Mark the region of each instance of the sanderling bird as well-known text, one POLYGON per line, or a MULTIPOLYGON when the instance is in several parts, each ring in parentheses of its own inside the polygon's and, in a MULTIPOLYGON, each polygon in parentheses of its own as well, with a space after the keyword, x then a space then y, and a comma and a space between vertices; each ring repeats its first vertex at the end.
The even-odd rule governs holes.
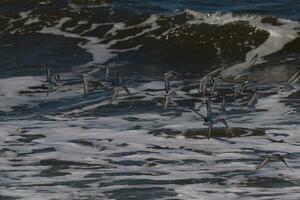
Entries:
POLYGON ((49 86, 51 90, 53 87, 54 86, 58 86, 58 84, 60 81, 60 76, 56 74, 54 75, 52 75, 48 82, 48 86, 49 86))
MULTIPOLYGON (((84 92, 85 96, 87 96, 91 90, 102 88, 109 85, 105 84, 107 83, 99 80, 97 80, 94 78, 92 77, 96 77, 95 73, 99 71, 101 69, 96 69, 92 71, 82 75, 83 84, 84 92)), ((122 82, 122 80, 119 74, 117 72, 118 81, 117 85, 120 85, 120 82, 122 82)), ((105 79, 108 80, 109 72, 108 65, 107 67, 106 75, 105 79)))
POLYGON ((210 86, 210 91, 211 95, 212 95, 217 85, 216 86, 216 81, 214 77, 217 74, 221 72, 221 71, 224 67, 220 68, 219 68, 211 72, 210 72, 199 81, 198 94, 198 95, 202 94, 202 96, 205 96, 207 91, 208 86, 210 86))
POLYGON ((53 83, 55 80, 55 82, 59 82, 60 80, 60 76, 57 74, 52 74, 50 67, 48 64, 45 64, 43 65, 45 70, 46 70, 47 82, 49 83, 53 83))
POLYGON ((131 95, 131 93, 129 89, 125 86, 124 85, 122 86, 115 86, 113 89, 113 95, 111 99, 112 102, 115 98, 116 100, 116 98, 120 92, 124 91, 129 95, 131 95))
POLYGON ((255 170, 258 170, 265 166, 269 161, 280 161, 284 163, 286 167, 287 167, 291 170, 293 171, 293 169, 289 167, 285 160, 284 159, 280 154, 270 154, 272 155, 267 155, 263 161, 257 166, 255 170))
POLYGON ((49 65, 47 64, 45 64, 43 65, 45 70, 46 70, 47 82, 47 96, 48 96, 50 92, 53 88, 55 86, 57 86, 60 80, 60 76, 58 74, 54 74, 54 76, 52 73, 49 65))
POLYGON ((177 76, 178 74, 179 76, 179 73, 174 71, 169 71, 163 74, 163 79, 165 84, 165 88, 166 94, 169 93, 170 87, 170 79, 177 76))
POLYGON ((205 101, 207 110, 207 115, 205 116, 198 112, 194 110, 191 110, 195 113, 204 119, 204 125, 207 125, 208 127, 208 131, 207 138, 210 139, 211 135, 211 131, 212 131, 214 123, 215 124, 222 123, 226 126, 227 130, 226 132, 231 134, 231 136, 234 136, 234 134, 232 130, 228 125, 225 119, 223 118, 219 118, 213 119, 213 115, 211 107, 208 100, 205 101))
POLYGON ((117 79, 117 83, 116 81, 115 86, 113 89, 113 94, 111 100, 111 102, 118 96, 120 92, 125 91, 128 95, 132 95, 132 94, 129 89, 125 86, 123 79, 118 71, 116 74, 117 79))
POLYGON ((248 81, 246 81, 242 83, 234 86, 233 100, 236 100, 238 96, 242 95, 246 95, 247 93, 248 86, 247 85, 248 81))

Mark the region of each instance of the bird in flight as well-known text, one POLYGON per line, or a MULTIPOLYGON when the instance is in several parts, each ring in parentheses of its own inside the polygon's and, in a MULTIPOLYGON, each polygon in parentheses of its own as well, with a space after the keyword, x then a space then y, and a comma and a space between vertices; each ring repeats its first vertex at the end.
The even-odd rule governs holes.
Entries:
POLYGON ((255 170, 258 170, 262 168, 270 161, 279 161, 283 162, 285 166, 289 168, 289 169, 293 171, 293 169, 289 167, 287 163, 284 159, 280 154, 269 154, 271 155, 267 155, 263 161, 257 166, 255 170))
POLYGON ((208 126, 208 131, 207 138, 210 139, 212 130, 214 124, 218 124, 221 123, 225 125, 227 129, 226 132, 231 134, 231 136, 234 136, 234 134, 232 130, 228 125, 226 120, 223 118, 215 118, 214 120, 212 110, 208 100, 205 101, 207 110, 207 115, 205 116, 198 112, 194 110, 191 110, 195 113, 200 116, 204 120, 204 124, 208 126))

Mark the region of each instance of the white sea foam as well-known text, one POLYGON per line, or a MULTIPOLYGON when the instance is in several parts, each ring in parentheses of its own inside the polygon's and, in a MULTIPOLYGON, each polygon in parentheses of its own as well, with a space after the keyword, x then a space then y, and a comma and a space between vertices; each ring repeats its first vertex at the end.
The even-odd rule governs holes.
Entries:
POLYGON ((28 100, 32 98, 30 97, 24 96, 20 96, 19 93, 20 91, 24 91, 28 89, 28 87, 37 86, 41 85, 41 79, 40 81, 38 77, 13 77, 15 78, 10 78, 0 79, 0 97, 1 95, 0 104, 0 110, 3 111, 10 111, 12 106, 16 106, 27 101, 28 100))
POLYGON ((1 95, 0 104, 0 111, 4 111, 7 112, 12 111, 12 108, 18 106, 25 106, 23 105, 31 106, 35 106, 45 100, 52 100, 64 98, 69 98, 75 96, 82 95, 82 91, 78 91, 78 85, 72 85, 63 87, 59 85, 54 87, 55 90, 50 92, 49 96, 47 96, 47 89, 46 91, 47 84, 45 81, 47 77, 35 77, 28 76, 24 77, 18 77, 6 78, 0 79, 0 97, 1 95), (41 87, 41 89, 36 89, 36 87, 41 87), (42 87, 44 84, 44 90, 42 87))
POLYGON ((26 12, 20 12, 19 15, 21 17, 14 19, 10 19, 8 23, 10 23, 8 24, 12 23, 22 20, 26 18, 28 18, 29 14, 33 11, 28 11, 26 12))
MULTIPOLYGON (((273 150, 274 145, 268 145, 268 141, 250 137, 244 138, 232 138, 236 143, 229 145, 225 142, 213 139, 209 140, 180 139, 174 138, 159 137, 147 134, 148 130, 128 130, 135 122, 122 121, 119 117, 102 117, 92 120, 85 120, 81 118, 65 121, 47 122, 31 121, 30 124, 38 128, 31 129, 30 134, 41 134, 47 137, 35 140, 34 146, 18 148, 14 147, 19 153, 47 147, 55 147, 55 152, 35 154, 30 154, 20 162, 29 164, 45 159, 54 159, 105 165, 112 167, 103 169, 88 169, 84 170, 74 167, 69 175, 52 177, 30 177, 45 169, 45 167, 31 168, 32 172, 25 171, 28 175, 17 182, 16 186, 23 183, 27 189, 25 194, 15 193, 8 189, 5 193, 6 195, 19 196, 36 199, 42 196, 47 200, 50 190, 62 199, 68 199, 67 193, 78 195, 70 186, 57 186, 38 186, 39 189, 48 187, 44 194, 39 192, 37 196, 32 194, 37 190, 29 184, 53 184, 62 182, 66 180, 76 182, 82 180, 88 181, 87 175, 101 173, 121 173, 120 175, 104 177, 96 181, 110 183, 121 181, 146 180, 157 181, 156 186, 175 190, 178 199, 197 199, 201 195, 206 195, 206 199, 222 198, 229 199, 240 199, 240 192, 248 192, 249 198, 254 194, 266 195, 272 192, 274 188, 269 188, 264 191, 258 191, 242 185, 249 180, 261 177, 268 177, 290 179, 295 182, 300 179, 278 162, 269 164, 265 169, 277 167, 272 173, 267 170, 263 169, 258 173, 247 176, 240 172, 235 175, 239 170, 251 172, 263 157, 251 154, 251 148, 267 151, 273 150), (149 158, 165 161, 153 166, 123 166, 118 164, 126 161, 143 162, 149 158), (200 180, 200 183, 178 184, 164 184, 159 181, 183 181, 191 179, 200 180), (221 185, 217 183, 201 183, 201 180, 213 180, 219 178, 226 180, 221 185), (72 140, 82 140, 89 141, 94 144, 87 146, 69 142, 72 140), (128 173, 142 172, 146 175, 121 175, 123 172, 128 173), (165 149, 150 149, 154 145, 167 148, 165 149), (83 129, 87 124, 89 126, 98 125, 94 128, 83 129), (255 163, 246 160, 254 158, 258 159, 255 163), (211 155, 202 154, 201 151, 211 153, 211 155), (114 164, 107 162, 111 159, 115 160, 114 164), (126 152, 135 154, 121 155, 126 152), (188 160, 196 163, 184 163, 188 160), (125 143, 127 146, 118 146, 125 143), (166 174, 155 175, 162 172, 166 174), (228 184, 232 186, 228 190, 228 184), (246 150, 241 150, 242 146, 246 150)), ((108 185, 98 190, 98 195, 104 195, 106 191, 112 192, 116 189, 129 189, 135 187, 145 188, 154 186, 145 184, 137 186, 127 185, 108 185)), ((19 126, 28 125, 28 121, 12 121, 7 124, 1 124, 1 130, 7 133, 16 122, 19 126)), ((292 153, 297 152, 297 147, 292 148, 288 143, 277 146, 277 152, 288 151, 292 153)), ((276 188, 277 191, 291 191, 286 197, 294 198, 295 190, 300 188, 294 185, 294 187, 276 188)), ((299 159, 286 159, 290 165, 295 168, 299 167, 299 159)), ((157 115, 139 115, 150 120, 157 120, 161 117, 157 115)), ((89 184, 90 190, 90 195, 96 195, 95 190, 99 184, 89 184)), ((19 173, 10 174, 11 178, 25 175, 21 170, 19 173)), ((173 123, 167 120, 157 122, 165 124, 173 123)), ((184 117, 181 123, 192 120, 184 117)), ((299 138, 294 138, 294 142, 299 142, 299 138)), ((81 194, 86 193, 81 188, 81 194)), ((13 139, 9 134, 7 137, 13 139)), ((95 179, 91 178, 91 183, 95 179)))
POLYGON ((34 24, 40 22, 39 18, 35 17, 36 18, 30 18, 23 24, 25 25, 29 25, 34 24))

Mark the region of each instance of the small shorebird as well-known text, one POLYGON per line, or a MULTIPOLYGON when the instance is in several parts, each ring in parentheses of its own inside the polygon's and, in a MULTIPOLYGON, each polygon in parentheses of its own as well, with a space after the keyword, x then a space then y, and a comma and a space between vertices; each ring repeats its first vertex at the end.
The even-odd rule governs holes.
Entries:
MULTIPOLYGON (((83 84, 84 92, 85 96, 87 96, 91 90, 99 88, 103 88, 110 86, 110 83, 108 83, 109 79, 109 75, 110 73, 108 64, 105 65, 106 70, 105 75, 105 81, 103 81, 92 79, 97 76, 94 74, 102 69, 96 69, 92 71, 82 75, 83 84)), ((119 86, 123 84, 123 82, 122 78, 119 73, 118 71, 116 74, 117 78, 117 82, 116 85, 119 86)))
POLYGON ((166 94, 169 92, 170 88, 170 79, 177 76, 178 74, 179 76, 179 73, 174 71, 169 71, 163 74, 163 79, 165 84, 165 88, 166 94))
POLYGON ((284 163, 286 167, 287 167, 291 170, 293 171, 293 169, 289 167, 285 160, 284 159, 280 154, 269 154, 271 155, 267 155, 261 163, 257 166, 255 170, 258 170, 265 166, 269 161, 280 161, 284 163))
POLYGON ((113 94, 111 99, 111 103, 114 99, 116 99, 120 92, 125 91, 128 95, 132 95, 132 93, 130 91, 125 85, 123 81, 123 79, 118 71, 116 74, 117 78, 117 82, 114 88, 113 89, 113 94))
POLYGON ((52 73, 49 65, 47 64, 45 64, 43 65, 45 70, 46 70, 47 81, 48 83, 52 83, 53 82, 53 78, 56 82, 59 82, 60 78, 61 77, 57 74, 52 75, 52 73))
POLYGON ((213 94, 217 86, 216 79, 211 77, 205 77, 207 76, 203 77, 200 81, 198 91, 198 95, 202 94, 202 96, 205 96, 207 91, 208 87, 210 87, 210 96, 213 96, 213 94))
POLYGON ((115 98, 116 100, 116 98, 120 92, 124 91, 129 95, 131 95, 131 93, 127 87, 125 86, 115 86, 113 89, 114 92, 112 97, 111 100, 112 102, 115 98))
POLYGON ((213 119, 213 115, 212 110, 208 101, 208 100, 205 101, 207 110, 207 115, 205 116, 200 113, 196 112, 198 111, 192 110, 192 111, 204 119, 204 124, 208 126, 208 133, 207 137, 209 140, 211 136, 211 132, 213 128, 213 125, 216 124, 221 123, 225 125, 227 129, 227 133, 229 132, 233 137, 234 135, 234 134, 232 130, 228 125, 225 119, 221 118, 219 118, 213 119))
POLYGON ((234 90, 233 99, 234 100, 240 95, 244 95, 248 94, 246 93, 248 88, 247 83, 249 81, 246 81, 242 83, 234 86, 234 90))
POLYGON ((219 68, 211 72, 210 72, 205 76, 201 79, 199 80, 198 95, 202 94, 203 97, 204 95, 205 97, 208 86, 212 87, 211 88, 211 92, 210 90, 211 95, 212 95, 217 85, 216 84, 216 80, 215 82, 214 76, 220 72, 221 72, 221 71, 224 67, 220 68, 219 68))
POLYGON ((47 96, 48 96, 50 92, 53 88, 54 86, 58 86, 56 85, 58 84, 60 80, 60 76, 57 74, 52 75, 52 73, 49 65, 47 64, 45 64, 43 65, 45 70, 46 70, 47 82, 47 96))

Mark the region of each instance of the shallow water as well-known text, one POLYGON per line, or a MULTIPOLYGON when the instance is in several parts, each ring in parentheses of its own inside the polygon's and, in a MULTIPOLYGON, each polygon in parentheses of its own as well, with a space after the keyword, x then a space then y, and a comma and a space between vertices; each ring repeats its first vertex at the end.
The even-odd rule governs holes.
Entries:
MULTIPOLYGON (((21 3, 14 1, 1 1, 0 6, 0 138, 0 178, 0 199, 144 199, 278 199, 299 199, 300 183, 300 156, 299 119, 300 84, 296 83, 293 90, 281 91, 279 86, 284 84, 298 70, 300 62, 299 55, 300 5, 298 1, 242 1, 238 4, 232 1, 158 1, 154 0, 132 1, 91 1, 85 4, 78 1, 28 1, 21 3), (213 130, 211 139, 207 140, 207 129, 200 117, 190 110, 198 108, 206 98, 198 95, 198 80, 209 72, 224 66, 217 78, 217 91, 211 99, 214 107, 220 107, 222 96, 226 95, 226 111, 218 114, 225 119, 236 135, 228 135, 223 125, 217 125, 213 130), (250 96, 241 97, 233 101, 233 85, 248 80, 249 88, 258 88, 258 100, 254 109, 246 109, 250 96), (95 72, 93 79, 104 81, 105 73, 105 63, 110 63, 110 80, 102 87, 92 90, 88 96, 84 96, 81 74, 95 72), (181 73, 171 81, 171 89, 178 88, 167 111, 163 109, 165 95, 164 84, 161 75, 170 69, 181 73), (133 94, 129 96, 123 93, 112 102, 112 85, 117 83, 116 72, 121 74, 126 85, 133 94), (259 171, 255 171, 256 166, 270 153, 281 153, 293 171, 289 170, 280 162, 271 162, 259 171), (48 62, 54 74, 60 74, 61 80, 48 94, 45 72, 41 65, 48 62), (248 64, 256 53, 259 57, 253 67, 248 64)), ((205 113, 205 107, 201 106, 200 112, 205 113)))

